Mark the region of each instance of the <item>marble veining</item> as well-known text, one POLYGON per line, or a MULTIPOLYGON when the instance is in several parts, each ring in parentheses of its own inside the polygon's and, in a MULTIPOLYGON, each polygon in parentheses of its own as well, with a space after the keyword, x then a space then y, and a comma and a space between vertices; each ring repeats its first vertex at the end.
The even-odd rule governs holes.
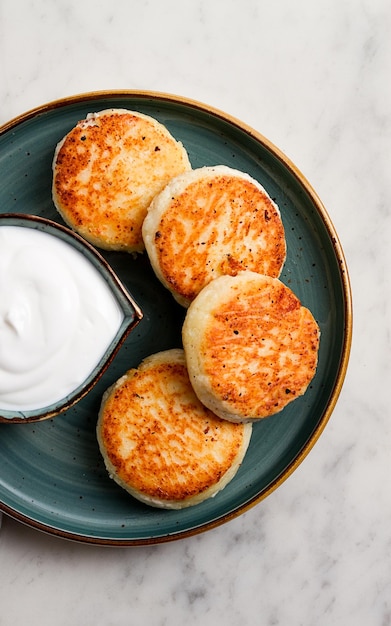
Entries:
POLYGON ((391 207, 391 92, 389 85, 391 70, 391 4, 386 0, 332 0, 325 2, 248 0, 239 4, 233 0, 152 1, 29 0, 22 4, 4 0, 0 4, 0 124, 50 100, 99 89, 149 89, 191 97, 235 115, 265 135, 290 157, 318 192, 338 232, 348 262, 354 300, 354 331, 351 359, 343 391, 327 427, 308 457, 281 487, 247 513, 211 531, 175 542, 140 548, 105 548, 78 544, 47 535, 3 515, 0 533, 0 626, 84 624, 175 626, 179 625, 276 626, 391 626, 391 498, 388 480, 390 469, 391 427, 388 391, 391 383, 390 271, 391 207))

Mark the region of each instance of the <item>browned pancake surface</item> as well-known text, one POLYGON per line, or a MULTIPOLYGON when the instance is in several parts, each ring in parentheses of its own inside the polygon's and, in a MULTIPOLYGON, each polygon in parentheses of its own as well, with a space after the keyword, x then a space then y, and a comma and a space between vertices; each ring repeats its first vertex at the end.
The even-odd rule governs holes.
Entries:
POLYGON ((220 419, 199 402, 190 384, 182 351, 172 350, 146 359, 140 367, 129 371, 109 393, 103 401, 98 428, 98 437, 109 471, 124 488, 143 501, 160 506, 168 505, 177 508, 195 503, 207 496, 212 495, 220 480, 240 462, 248 443, 249 431, 245 431, 239 424, 231 424, 220 419))
POLYGON ((149 209, 143 230, 146 247, 158 276, 183 305, 192 301, 202 288, 212 280, 223 274, 234 275, 246 269, 275 277, 279 276, 286 257, 285 234, 278 207, 258 183, 244 174, 223 166, 217 166, 192 171, 171 182, 163 193, 156 197, 149 209))
POLYGON ((53 165, 53 199, 57 208, 68 225, 92 243, 102 248, 138 252, 144 249, 141 228, 148 206, 155 194, 161 190, 173 176, 190 169, 187 154, 182 145, 173 138, 164 126, 148 116, 125 110, 106 110, 89 116, 77 124, 57 147, 53 165))
POLYGON ((187 313, 183 330, 183 340, 191 381, 199 398, 220 416, 228 419, 239 420, 263 418, 278 412, 290 402, 305 392, 316 371, 319 342, 319 328, 310 311, 302 305, 294 293, 279 280, 244 271, 236 277, 223 277, 209 284, 193 303, 187 313))

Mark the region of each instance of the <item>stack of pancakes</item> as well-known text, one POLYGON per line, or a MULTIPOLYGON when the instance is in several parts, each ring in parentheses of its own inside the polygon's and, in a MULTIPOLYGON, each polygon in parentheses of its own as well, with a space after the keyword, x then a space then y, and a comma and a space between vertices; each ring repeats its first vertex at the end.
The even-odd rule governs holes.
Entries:
POLYGON ((150 505, 165 508, 181 508, 197 504, 221 490, 235 476, 248 448, 253 422, 276 414, 306 390, 316 371, 320 332, 311 313, 279 278, 286 256, 285 234, 279 208, 259 182, 243 172, 221 165, 192 169, 185 147, 172 136, 163 124, 144 114, 119 108, 88 115, 57 145, 53 163, 53 200, 64 221, 97 247, 134 253, 146 251, 157 277, 187 311, 182 331, 183 349, 160 352, 145 359, 138 368, 131 369, 104 394, 97 424, 98 441, 108 472, 129 494, 150 505))

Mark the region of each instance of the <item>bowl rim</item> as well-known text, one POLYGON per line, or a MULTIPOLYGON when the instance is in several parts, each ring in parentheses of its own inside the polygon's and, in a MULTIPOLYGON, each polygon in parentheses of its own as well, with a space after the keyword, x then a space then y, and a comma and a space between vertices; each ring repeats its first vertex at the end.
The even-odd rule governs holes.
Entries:
POLYGON ((105 356, 101 358, 85 380, 86 384, 80 383, 76 389, 69 393, 66 397, 39 409, 25 410, 0 409, 0 423, 15 424, 22 424, 42 421, 59 415, 73 406, 89 393, 108 368, 122 345, 130 333, 141 320, 143 316, 142 310, 107 261, 96 248, 77 233, 65 226, 49 218, 32 214, 7 212, 0 215, 0 227, 5 225, 1 223, 6 221, 8 226, 18 226, 36 229, 56 237, 55 230, 62 235, 60 239, 64 241, 85 256, 102 275, 108 276, 115 287, 115 291, 111 290, 120 306, 123 313, 123 319, 119 329, 105 352, 105 356), (4 414, 16 414, 13 418, 4 414))

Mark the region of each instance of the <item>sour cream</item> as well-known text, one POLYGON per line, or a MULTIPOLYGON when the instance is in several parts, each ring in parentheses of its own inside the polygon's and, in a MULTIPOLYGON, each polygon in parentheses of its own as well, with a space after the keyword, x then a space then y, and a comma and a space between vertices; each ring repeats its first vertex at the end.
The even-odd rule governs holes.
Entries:
POLYGON ((25 227, 5 225, 0 227, 0 408, 8 410, 31 410, 45 407, 64 398, 82 384, 97 365, 117 333, 123 319, 123 314, 109 287, 93 264, 80 252, 64 241, 48 233, 25 227))

